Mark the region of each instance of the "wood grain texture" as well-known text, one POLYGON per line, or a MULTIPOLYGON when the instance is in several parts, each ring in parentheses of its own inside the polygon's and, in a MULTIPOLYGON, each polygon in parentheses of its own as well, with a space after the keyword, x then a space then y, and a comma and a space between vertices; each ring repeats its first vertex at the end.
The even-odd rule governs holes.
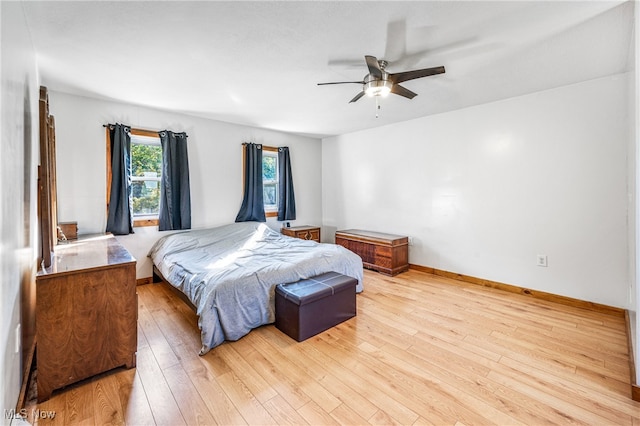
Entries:
POLYGON ((142 278, 136 279, 136 285, 143 285, 150 284, 153 282, 153 278, 151 277, 144 277, 146 278, 142 278))
POLYGON ((77 222, 58 222, 58 240, 63 240, 65 239, 70 241, 78 239, 78 229, 77 222), (63 237, 64 234, 64 239, 63 237))
POLYGON ((629 369, 632 399, 635 401, 640 401, 640 388, 636 380, 636 376, 635 357, 633 344, 632 339, 632 334, 633 330, 631 326, 631 322, 629 312, 625 310, 625 327, 627 338, 627 345, 629 356, 629 369))
POLYGON ((259 327, 238 341, 226 343, 199 357, 200 344, 196 315, 164 284, 138 286, 141 336, 137 369, 99 376, 58 393, 37 407, 62 413, 75 407, 75 416, 62 416, 66 425, 122 421, 128 424, 456 424, 597 424, 640 425, 640 403, 631 400, 628 351, 623 316, 551 302, 412 270, 393 278, 365 270, 365 291, 358 295, 358 316, 299 344, 270 325, 259 327), (107 395, 119 401, 106 404, 107 395), (119 399, 112 395, 117 382, 119 399))
POLYGON ((312 240, 320 243, 321 237, 321 232, 320 227, 305 225, 303 226, 298 226, 286 228, 287 227, 281 228, 281 233, 288 236, 297 238, 305 240, 312 240))
POLYGON ((365 268, 374 270, 384 274, 394 276, 409 269, 408 256, 408 237, 369 231, 351 229, 335 232, 335 242, 359 255, 363 262, 365 268))
POLYGON ((51 273, 39 274, 37 278, 36 326, 37 338, 38 397, 41 401, 48 398, 53 390, 123 365, 130 369, 136 365, 137 329, 137 299, 135 281, 135 262, 126 257, 114 237, 104 240, 79 242, 77 246, 59 246, 56 250, 57 261, 51 273), (101 267, 99 260, 104 256, 101 267))
POLYGON ((159 225, 159 219, 157 218, 152 218, 150 219, 138 219, 134 220, 133 225, 135 227, 157 226, 159 225))
POLYGON ((39 240, 41 252, 39 258, 46 267, 50 267, 52 260, 52 252, 56 243, 56 225, 57 221, 56 214, 57 199, 55 165, 55 123, 49 109, 48 89, 41 85, 39 93, 39 134, 40 164, 38 170, 38 220, 40 231, 39 240))
POLYGON ((438 269, 421 265, 409 264, 410 269, 453 279, 500 290, 524 295, 539 299, 604 313, 620 316, 626 315, 624 309, 587 301, 535 290, 476 277, 438 269))

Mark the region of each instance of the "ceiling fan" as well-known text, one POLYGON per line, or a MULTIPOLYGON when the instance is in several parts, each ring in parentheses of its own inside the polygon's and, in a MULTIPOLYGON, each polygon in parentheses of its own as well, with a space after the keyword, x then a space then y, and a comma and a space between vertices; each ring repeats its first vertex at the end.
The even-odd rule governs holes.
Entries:
POLYGON ((406 81, 429 76, 445 73, 444 66, 394 73, 389 73, 384 70, 389 63, 384 60, 378 60, 376 57, 367 55, 365 59, 369 72, 362 81, 352 81, 338 82, 318 83, 318 85, 347 84, 362 84, 362 90, 349 103, 355 102, 365 95, 372 96, 386 96, 391 93, 405 97, 412 100, 417 94, 398 84, 406 81))

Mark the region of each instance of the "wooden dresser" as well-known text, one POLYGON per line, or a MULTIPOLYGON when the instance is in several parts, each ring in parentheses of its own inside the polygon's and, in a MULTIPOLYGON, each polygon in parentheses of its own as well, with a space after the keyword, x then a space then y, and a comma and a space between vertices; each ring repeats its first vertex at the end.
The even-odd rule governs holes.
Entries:
POLYGON ((39 272, 36 278, 36 329, 37 389, 39 402, 49 398, 53 390, 120 366, 132 367, 136 366, 137 331, 136 261, 124 247, 111 235, 101 235, 90 238, 82 238, 76 242, 55 247, 51 267, 39 272))
POLYGON ((408 237, 377 232, 354 229, 336 231, 335 238, 336 244, 341 245, 357 254, 362 258, 364 267, 370 269, 389 275, 395 275, 409 269, 408 258, 408 237))
POLYGON ((300 226, 285 228, 281 228, 281 233, 285 235, 302 239, 307 240, 312 240, 320 243, 320 227, 312 226, 304 225, 306 226, 300 226))

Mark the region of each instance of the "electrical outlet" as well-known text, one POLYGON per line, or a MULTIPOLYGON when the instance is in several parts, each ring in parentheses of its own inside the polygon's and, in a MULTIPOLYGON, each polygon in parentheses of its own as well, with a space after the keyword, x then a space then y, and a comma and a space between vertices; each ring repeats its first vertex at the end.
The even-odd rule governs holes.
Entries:
POLYGON ((409 236, 408 239, 408 244, 409 246, 413 246, 413 237, 409 236))
POLYGON ((547 267, 548 265, 548 259, 546 255, 537 255, 537 266, 543 267, 547 267))

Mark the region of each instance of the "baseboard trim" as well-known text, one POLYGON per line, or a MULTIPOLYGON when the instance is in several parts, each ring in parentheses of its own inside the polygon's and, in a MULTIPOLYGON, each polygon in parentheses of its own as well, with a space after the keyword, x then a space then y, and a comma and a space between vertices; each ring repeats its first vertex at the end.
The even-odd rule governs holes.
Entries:
POLYGON ((629 358, 630 379, 631 389, 631 396, 634 401, 640 401, 640 388, 636 381, 635 354, 633 348, 633 343, 631 337, 632 330, 629 312, 628 310, 625 310, 625 323, 626 329, 629 358))
POLYGON ((636 381, 635 359, 631 337, 631 328, 628 310, 624 309, 596 303, 529 289, 508 284, 493 281, 425 266, 410 264, 410 269, 457 280, 472 284, 493 288, 513 293, 525 295, 533 298, 590 310, 602 313, 625 317, 625 323, 629 357, 631 398, 635 401, 640 401, 640 387, 636 381))
POLYGON ((624 309, 568 297, 525 288, 457 273, 419 265, 410 264, 410 269, 428 273, 469 283, 497 289, 513 293, 525 295, 533 298, 590 310, 602 313, 624 317, 626 310, 624 309))
POLYGON ((18 400, 16 406, 16 412, 20 412, 21 410, 25 408, 26 401, 28 389, 31 382, 32 374, 34 370, 35 355, 36 345, 36 339, 34 338, 31 346, 28 351, 24 368, 23 374, 23 378, 18 400))
POLYGON ((136 280, 136 286, 149 284, 153 283, 153 278, 151 277, 147 277, 143 278, 140 278, 136 280))

